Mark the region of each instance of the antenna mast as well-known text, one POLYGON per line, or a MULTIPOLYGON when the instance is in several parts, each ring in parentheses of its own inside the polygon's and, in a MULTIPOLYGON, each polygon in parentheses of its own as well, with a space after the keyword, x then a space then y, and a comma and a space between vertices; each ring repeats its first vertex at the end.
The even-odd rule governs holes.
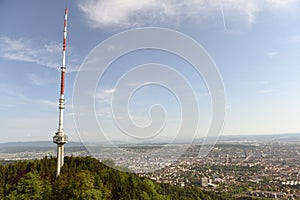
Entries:
POLYGON ((64 36, 63 41, 62 65, 61 68, 61 85, 60 89, 59 110, 59 125, 58 132, 56 132, 54 137, 53 138, 53 142, 58 145, 57 146, 57 172, 56 176, 58 177, 60 173, 62 167, 64 163, 64 144, 68 142, 68 137, 64 134, 63 123, 63 117, 65 104, 64 101, 64 92, 65 72, 66 68, 65 64, 66 50, 67 27, 68 8, 65 9, 64 27, 63 36, 64 36))

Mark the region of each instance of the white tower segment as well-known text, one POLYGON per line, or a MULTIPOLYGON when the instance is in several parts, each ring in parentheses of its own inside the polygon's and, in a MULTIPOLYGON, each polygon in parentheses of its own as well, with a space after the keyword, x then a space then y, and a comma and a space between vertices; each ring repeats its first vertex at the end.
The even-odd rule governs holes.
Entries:
POLYGON ((60 90, 59 109, 59 125, 58 132, 56 132, 54 137, 53 138, 53 142, 58 145, 57 146, 57 172, 56 176, 59 176, 62 165, 63 167, 64 161, 64 144, 68 142, 68 137, 64 134, 63 123, 63 117, 65 104, 64 101, 64 92, 65 72, 66 68, 65 64, 66 50, 67 27, 68 8, 65 9, 64 27, 63 50, 62 57, 61 76, 61 86, 60 90))

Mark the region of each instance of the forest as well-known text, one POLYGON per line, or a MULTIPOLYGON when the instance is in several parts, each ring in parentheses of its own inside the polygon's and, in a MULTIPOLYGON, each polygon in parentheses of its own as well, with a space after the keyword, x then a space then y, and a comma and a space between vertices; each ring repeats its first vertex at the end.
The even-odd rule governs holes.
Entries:
POLYGON ((65 157, 65 162, 60 175, 57 179, 56 176, 56 159, 46 157, 40 160, 19 161, 12 163, 4 164, 0 165, 0 199, 17 199, 15 200, 48 199, 100 199, 113 200, 117 199, 144 200, 175 200, 183 199, 187 200, 208 199, 228 199, 228 197, 220 196, 214 193, 210 193, 202 191, 198 188, 194 187, 182 187, 165 184, 157 183, 147 178, 139 176, 133 173, 125 172, 108 167, 94 158, 90 157, 65 157))

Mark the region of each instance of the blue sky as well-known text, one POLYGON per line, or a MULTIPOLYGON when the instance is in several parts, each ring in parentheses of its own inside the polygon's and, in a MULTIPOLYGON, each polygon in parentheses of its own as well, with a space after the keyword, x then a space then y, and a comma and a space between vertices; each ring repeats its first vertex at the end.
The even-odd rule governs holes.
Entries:
MULTIPOLYGON (((253 0, 249 1, 231 0, 185 0, 181 1, 157 0, 123 1, 119 0, 85 1, 14 1, 2 0, 0 4, 0 107, 1 133, 0 142, 38 140, 50 140, 58 127, 59 69, 61 61, 64 10, 67 5, 69 9, 67 60, 65 133, 73 140, 80 140, 73 121, 72 98, 73 85, 80 66, 91 50, 102 41, 117 33, 134 28, 153 26, 173 29, 189 36, 198 42, 209 54, 217 66, 224 83, 226 95, 226 116, 222 135, 289 133, 300 133, 299 117, 300 113, 300 81, 299 77, 300 73, 300 0, 253 0)), ((201 77, 195 76, 193 70, 179 69, 186 63, 165 52, 145 50, 131 53, 116 61, 104 77, 103 83, 99 84, 96 96, 98 100, 95 106, 98 120, 112 120, 107 118, 110 107, 106 100, 115 92, 114 85, 123 70, 145 63, 156 62, 172 66, 187 77, 197 94, 202 126, 199 131, 206 131, 211 115, 210 96, 201 77)), ((157 103, 164 104, 171 120, 170 131, 164 136, 170 136, 180 120, 178 104, 172 95, 160 88, 143 87, 131 100, 129 107, 135 123, 141 126, 149 124, 148 108, 157 103)), ((107 127, 113 132, 115 128, 107 127)))

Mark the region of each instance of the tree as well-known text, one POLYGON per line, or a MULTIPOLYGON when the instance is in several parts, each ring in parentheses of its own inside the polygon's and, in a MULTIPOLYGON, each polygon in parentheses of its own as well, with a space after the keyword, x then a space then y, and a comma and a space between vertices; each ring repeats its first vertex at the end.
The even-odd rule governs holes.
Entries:
POLYGON ((35 199, 35 200, 50 199, 51 190, 50 183, 43 181, 37 172, 30 172, 20 179, 17 185, 15 190, 11 192, 10 196, 9 194, 9 199, 28 200, 35 199))
POLYGON ((188 187, 182 188, 178 186, 174 186, 167 184, 159 184, 147 178, 138 177, 136 174, 123 172, 106 166, 95 158, 89 157, 66 157, 60 176, 56 177, 56 158, 45 158, 41 160, 24 161, 20 161, 7 165, 0 166, 0 199, 22 200, 33 199, 62 199, 102 199, 111 200, 116 199, 125 200, 129 199, 136 200, 148 199, 155 200, 168 200, 172 199, 176 200, 183 199, 224 199, 229 200, 229 196, 224 198, 214 193, 209 194, 194 187, 188 187))
POLYGON ((89 199, 98 200, 103 199, 101 190, 99 190, 95 189, 95 182, 94 178, 89 171, 85 170, 76 174, 75 175, 71 181, 70 188, 69 186, 70 195, 70 199, 80 199, 85 200, 89 199))
MULTIPOLYGON (((147 193, 151 200, 152 199, 158 200, 165 199, 163 196, 164 195, 159 194, 156 190, 154 182, 149 179, 144 179, 142 183, 142 185, 143 191, 147 193)), ((145 199, 147 199, 147 195, 146 197, 144 193, 143 192, 143 197, 144 195, 145 199)))

